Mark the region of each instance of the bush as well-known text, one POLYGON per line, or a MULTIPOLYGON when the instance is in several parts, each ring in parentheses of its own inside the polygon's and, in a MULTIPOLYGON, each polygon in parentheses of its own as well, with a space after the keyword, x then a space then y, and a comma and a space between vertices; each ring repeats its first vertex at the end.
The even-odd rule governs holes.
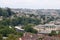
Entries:
POLYGON ((52 32, 48 35, 50 36, 57 35, 56 31, 50 31, 52 32))

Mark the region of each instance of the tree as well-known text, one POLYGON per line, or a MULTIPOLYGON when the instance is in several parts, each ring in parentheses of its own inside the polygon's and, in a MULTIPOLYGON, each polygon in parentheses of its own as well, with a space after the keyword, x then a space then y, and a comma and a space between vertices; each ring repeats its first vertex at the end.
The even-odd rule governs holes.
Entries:
POLYGON ((50 36, 58 34, 56 32, 56 31, 50 31, 52 32, 48 35, 50 36))
POLYGON ((0 25, 1 24, 5 26, 10 25, 10 19, 2 19, 4 20, 0 21, 0 25))
POLYGON ((37 30, 33 29, 31 25, 26 25, 24 28, 24 29, 26 32, 37 33, 37 30))
POLYGON ((0 8, 0 16, 2 16, 2 8, 0 8))
POLYGON ((12 12, 10 8, 5 9, 1 8, 0 9, 0 16, 7 17, 11 16, 11 15, 16 13, 12 12))
POLYGON ((6 10, 2 10, 2 16, 5 17, 3 18, 8 17, 8 12, 6 10))
POLYGON ((18 37, 22 37, 23 36, 23 32, 17 32, 18 37))
POLYGON ((0 36, 0 40, 3 40, 3 37, 1 33, 0 36))
POLYGON ((8 16, 11 16, 12 14, 12 12, 10 8, 7 8, 8 16))
POLYGON ((0 30, 0 34, 4 35, 2 36, 7 36, 7 34, 15 34, 17 32, 13 29, 9 28, 5 27, 5 28, 0 30))
POLYGON ((18 37, 13 34, 11 34, 7 36, 9 37, 5 40, 18 40, 18 37))

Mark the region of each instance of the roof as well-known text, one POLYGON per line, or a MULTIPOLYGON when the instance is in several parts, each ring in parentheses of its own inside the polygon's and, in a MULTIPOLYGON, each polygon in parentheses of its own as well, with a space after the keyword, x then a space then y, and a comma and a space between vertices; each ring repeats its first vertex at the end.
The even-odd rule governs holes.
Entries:
POLYGON ((51 30, 43 30, 38 33, 48 34, 51 33, 51 30))
POLYGON ((34 26, 37 28, 44 28, 44 25, 36 25, 38 26, 34 26))
POLYGON ((45 26, 55 26, 55 24, 45 24, 45 26))
POLYGON ((21 30, 25 30, 21 28, 22 27, 16 26, 15 28, 21 30))

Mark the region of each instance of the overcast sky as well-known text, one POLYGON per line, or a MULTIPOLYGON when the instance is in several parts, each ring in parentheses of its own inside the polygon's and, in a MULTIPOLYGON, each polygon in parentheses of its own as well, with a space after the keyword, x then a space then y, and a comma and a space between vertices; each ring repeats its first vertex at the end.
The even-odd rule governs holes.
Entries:
POLYGON ((48 9, 60 9, 60 0, 0 0, 0 7, 4 7, 17 8, 26 8, 39 9, 45 9, 43 8, 48 9))

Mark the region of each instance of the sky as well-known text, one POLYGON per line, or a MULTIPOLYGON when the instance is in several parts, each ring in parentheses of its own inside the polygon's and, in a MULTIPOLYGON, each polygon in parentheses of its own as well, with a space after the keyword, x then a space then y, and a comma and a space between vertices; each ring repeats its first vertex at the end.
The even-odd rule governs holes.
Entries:
POLYGON ((0 0, 0 7, 4 7, 2 8, 6 7, 13 8, 26 8, 31 9, 29 8, 34 9, 60 9, 60 0, 0 0))

